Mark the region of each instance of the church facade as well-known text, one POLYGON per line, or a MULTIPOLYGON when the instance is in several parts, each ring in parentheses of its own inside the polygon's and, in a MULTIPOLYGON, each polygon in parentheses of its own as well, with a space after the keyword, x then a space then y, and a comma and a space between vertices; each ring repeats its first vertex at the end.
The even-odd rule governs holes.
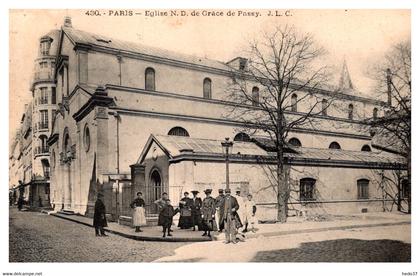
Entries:
MULTIPOLYGON (((147 216, 152 221, 157 212, 153 202, 167 191, 172 202, 178 203, 184 191, 197 190, 201 192, 208 188, 215 190, 225 187, 225 159, 221 143, 227 137, 234 141, 230 159, 230 188, 252 194, 259 207, 259 220, 276 219, 276 185, 270 177, 270 171, 275 164, 272 153, 264 142, 264 137, 250 137, 243 132, 243 124, 227 115, 227 109, 234 104, 226 99, 226 89, 230 85, 232 70, 240 70, 241 57, 227 63, 165 51, 74 29, 68 17, 60 31, 56 55, 54 79, 57 98, 57 110, 53 117, 51 134, 49 139, 51 202, 56 210, 66 210, 90 216, 98 191, 104 193, 107 210, 113 219, 121 220, 130 216, 129 203, 138 190, 145 194, 147 216)), ((363 122, 367 118, 381 115, 386 107, 385 102, 350 93, 320 90, 319 94, 327 99, 333 95, 339 99, 337 104, 315 119, 317 128, 296 128, 289 136, 290 150, 287 154, 287 168, 291 189, 290 214, 311 213, 348 213, 390 210, 395 201, 388 196, 392 183, 404 175, 403 160, 399 156, 376 149, 372 143, 372 135, 363 122)), ((302 104, 289 112, 289 116, 307 112, 308 107, 302 104)), ((295 96, 299 98, 304 91, 298 91, 295 96)))

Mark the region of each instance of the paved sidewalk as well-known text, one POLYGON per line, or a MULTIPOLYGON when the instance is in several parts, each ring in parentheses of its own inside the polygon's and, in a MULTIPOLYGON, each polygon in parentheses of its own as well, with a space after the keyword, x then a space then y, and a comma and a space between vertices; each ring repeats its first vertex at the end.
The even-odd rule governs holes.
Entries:
MULTIPOLYGON (((278 223, 270 224, 258 224, 256 233, 249 232, 245 234, 247 239, 252 238, 268 237, 317 232, 374 227, 411 224, 411 215, 396 213, 367 213, 365 214, 358 214, 343 216, 332 216, 333 219, 329 221, 308 221, 303 218, 292 217, 288 219, 288 222, 283 224, 278 223)), ((182 230, 173 225, 173 236, 164 238, 162 236, 161 227, 155 226, 142 227, 143 232, 139 233, 135 233, 133 228, 128 226, 120 225, 114 222, 109 222, 108 226, 105 230, 111 233, 135 240, 150 241, 179 242, 201 242, 215 240, 224 240, 224 233, 213 232, 213 238, 201 237, 202 231, 182 230)), ((78 215, 70 215, 50 212, 50 215, 92 227, 92 219, 78 215)))

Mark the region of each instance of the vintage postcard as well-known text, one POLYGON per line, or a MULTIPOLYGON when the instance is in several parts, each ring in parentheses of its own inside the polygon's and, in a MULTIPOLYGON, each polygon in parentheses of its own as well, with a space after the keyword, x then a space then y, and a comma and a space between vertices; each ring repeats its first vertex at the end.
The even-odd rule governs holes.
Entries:
POLYGON ((411 11, 407 9, 370 10, 366 9, 330 10, 278 9, 116 9, 58 10, 10 9, 9 14, 9 136, 9 263, 149 262, 270 263, 298 262, 411 263, 411 11))

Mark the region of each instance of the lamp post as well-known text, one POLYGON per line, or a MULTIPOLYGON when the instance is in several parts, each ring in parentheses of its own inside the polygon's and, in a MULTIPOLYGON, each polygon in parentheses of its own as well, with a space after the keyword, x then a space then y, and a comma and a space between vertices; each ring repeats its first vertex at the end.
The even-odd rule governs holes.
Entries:
POLYGON ((233 142, 228 140, 230 139, 228 137, 224 139, 226 140, 222 142, 221 143, 221 144, 225 154, 226 168, 226 189, 229 189, 229 151, 233 146, 233 142))

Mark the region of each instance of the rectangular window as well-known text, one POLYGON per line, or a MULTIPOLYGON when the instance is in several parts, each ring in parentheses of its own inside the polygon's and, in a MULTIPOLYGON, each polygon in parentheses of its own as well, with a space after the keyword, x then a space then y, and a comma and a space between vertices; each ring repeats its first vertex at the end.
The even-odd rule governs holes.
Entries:
POLYGON ((41 89, 40 87, 40 97, 39 104, 48 104, 48 96, 47 89, 46 87, 42 87, 41 89))
POLYGON ((49 55, 50 43, 51 42, 46 41, 44 42, 42 42, 40 46, 41 50, 41 54, 44 55, 49 55))
POLYGON ((311 178, 305 178, 300 180, 300 200, 303 201, 311 201, 315 200, 315 192, 314 194, 315 184, 316 180, 311 178))
POLYGON ((48 67, 48 63, 44 61, 45 62, 40 62, 39 64, 41 69, 47 68, 48 67))
POLYGON ((48 110, 41 110, 40 113, 40 123, 39 128, 42 129, 48 129, 48 110))
POLYGON ((54 87, 52 87, 51 94, 51 104, 56 104, 56 88, 54 87))
POLYGON ((368 199, 369 197, 369 180, 365 179, 362 179, 357 181, 357 190, 358 190, 357 194, 357 198, 360 199, 368 199))

